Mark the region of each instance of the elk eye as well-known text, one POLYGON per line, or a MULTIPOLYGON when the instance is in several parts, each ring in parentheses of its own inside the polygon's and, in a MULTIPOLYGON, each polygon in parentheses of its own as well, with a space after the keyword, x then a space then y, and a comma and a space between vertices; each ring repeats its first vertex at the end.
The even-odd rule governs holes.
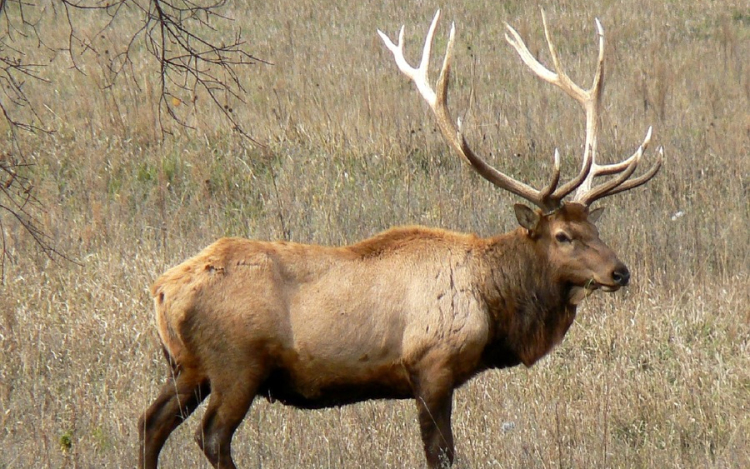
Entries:
POLYGON ((572 241, 570 237, 567 233, 563 232, 558 232, 555 236, 556 240, 561 243, 569 243, 572 241))

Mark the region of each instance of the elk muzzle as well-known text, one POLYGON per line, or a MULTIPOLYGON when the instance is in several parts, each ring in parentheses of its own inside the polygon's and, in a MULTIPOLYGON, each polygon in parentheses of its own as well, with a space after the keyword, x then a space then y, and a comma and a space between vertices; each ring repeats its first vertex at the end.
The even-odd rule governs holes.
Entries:
POLYGON ((593 279, 594 288, 599 288, 606 292, 614 292, 629 284, 630 277, 630 273, 626 265, 618 260, 611 271, 608 276, 609 277, 606 281, 593 279))
POLYGON ((623 287, 628 285, 630 278, 630 273, 626 265, 620 262, 615 268, 612 273, 612 279, 618 287, 623 287))

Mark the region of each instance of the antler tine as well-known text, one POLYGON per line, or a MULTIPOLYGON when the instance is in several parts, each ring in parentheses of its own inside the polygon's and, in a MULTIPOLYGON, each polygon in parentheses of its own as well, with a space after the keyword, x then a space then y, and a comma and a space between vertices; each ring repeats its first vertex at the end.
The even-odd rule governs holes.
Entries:
POLYGON ((651 168, 639 177, 626 181, 622 184, 610 190, 601 197, 612 195, 638 187, 646 183, 656 175, 662 166, 664 155, 664 150, 661 145, 658 149, 658 155, 657 160, 651 168))
POLYGON ((551 182, 543 191, 539 191, 495 169, 472 151, 461 132, 460 123, 455 124, 451 117, 447 104, 447 87, 449 82, 452 53, 455 37, 455 25, 452 25, 445 56, 437 84, 437 93, 430 87, 428 73, 429 59, 434 33, 440 14, 438 9, 427 35, 420 65, 417 69, 409 65, 404 56, 403 26, 400 33, 398 45, 394 44, 380 29, 378 33, 388 49, 392 52, 399 69, 416 84, 418 90, 433 111, 442 134, 448 143, 484 178, 497 187, 507 190, 523 198, 545 210, 551 210, 559 207, 559 200, 550 196, 557 186, 559 179, 559 154, 556 158, 555 168, 551 182))
POLYGON ((554 157, 554 167, 552 177, 549 184, 540 192, 541 198, 548 201, 555 190, 559 182, 560 176, 560 155, 558 150, 556 147, 554 157))
POLYGON ((436 95, 429 84, 428 73, 430 55, 433 37, 440 14, 440 10, 438 10, 432 22, 427 35, 419 68, 412 67, 406 60, 404 54, 404 38, 405 26, 402 26, 399 33, 398 45, 394 44, 386 34, 379 30, 377 32, 387 47, 393 54, 397 65, 402 72, 415 83, 420 93, 432 108, 437 102, 436 95))
POLYGON ((578 197, 578 193, 574 200, 584 205, 589 206, 594 202, 599 199, 635 188, 646 183, 657 174, 661 167, 663 160, 663 147, 659 147, 657 160, 648 171, 638 177, 633 179, 628 178, 633 174, 641 159, 643 154, 647 147, 650 139, 650 128, 647 137, 634 154, 626 160, 620 163, 601 167, 605 170, 595 175, 598 176, 621 173, 617 177, 597 186, 578 197), (612 170, 612 168, 619 168, 623 167, 622 169, 612 170), (627 161, 628 165, 624 166, 627 161))
MULTIPOLYGON (((596 177, 617 174, 623 171, 633 163, 639 153, 642 153, 649 145, 652 133, 652 127, 649 127, 643 142, 633 155, 618 163, 600 165, 593 162, 589 177, 593 180, 596 177)), ((580 186, 576 194, 576 198, 583 196, 587 190, 585 190, 580 186)))
POLYGON ((584 205, 588 206, 596 200, 606 195, 611 190, 622 184, 633 174, 639 163, 643 153, 643 147, 641 146, 638 151, 634 154, 634 158, 630 164, 626 166, 624 170, 616 177, 600 185, 595 187, 588 191, 579 198, 573 199, 576 201, 584 205))
POLYGON ((577 191, 574 200, 585 205, 589 205, 598 199, 640 186, 655 176, 660 168, 662 162, 663 148, 658 149, 660 153, 656 163, 644 174, 632 180, 628 180, 635 170, 650 142, 652 134, 652 127, 649 127, 644 140, 633 155, 621 162, 607 165, 594 165, 589 176, 591 178, 609 175, 619 174, 619 176, 608 181, 598 186, 584 190, 582 185, 577 191))

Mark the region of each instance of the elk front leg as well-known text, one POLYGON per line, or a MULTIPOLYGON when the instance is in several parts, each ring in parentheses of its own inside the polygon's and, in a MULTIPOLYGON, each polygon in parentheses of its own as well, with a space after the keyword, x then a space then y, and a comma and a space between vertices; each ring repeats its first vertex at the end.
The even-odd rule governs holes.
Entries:
POLYGON ((451 420, 453 384, 448 371, 433 367, 430 373, 425 373, 413 380, 421 433, 428 465, 431 468, 451 467, 454 459, 454 444, 451 426, 451 420))

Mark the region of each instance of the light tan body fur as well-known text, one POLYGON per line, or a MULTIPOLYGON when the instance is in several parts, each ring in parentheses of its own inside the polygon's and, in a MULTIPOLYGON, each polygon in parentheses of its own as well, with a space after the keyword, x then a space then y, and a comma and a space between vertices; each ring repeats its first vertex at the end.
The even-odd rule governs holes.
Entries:
MULTIPOLYGON (((412 396, 408 371, 427 353, 439 346, 454 362, 454 374, 466 377, 473 373, 489 333, 489 318, 475 273, 480 267, 476 254, 486 244, 474 236, 420 228, 400 228, 348 247, 336 248, 277 242, 273 243, 239 239, 221 239, 190 260, 166 272, 153 286, 159 335, 174 361, 183 365, 189 363, 207 376, 212 369, 228 367, 232 359, 223 355, 241 356, 243 351, 222 344, 242 344, 248 356, 241 358, 243 368, 258 360, 260 355, 287 371, 299 395, 314 402, 331 387, 364 385, 386 378, 396 397, 412 396), (191 348, 189 332, 191 326, 211 335, 204 335, 199 348, 191 348)), ((268 363, 257 363, 257 374, 269 374, 268 363)))

